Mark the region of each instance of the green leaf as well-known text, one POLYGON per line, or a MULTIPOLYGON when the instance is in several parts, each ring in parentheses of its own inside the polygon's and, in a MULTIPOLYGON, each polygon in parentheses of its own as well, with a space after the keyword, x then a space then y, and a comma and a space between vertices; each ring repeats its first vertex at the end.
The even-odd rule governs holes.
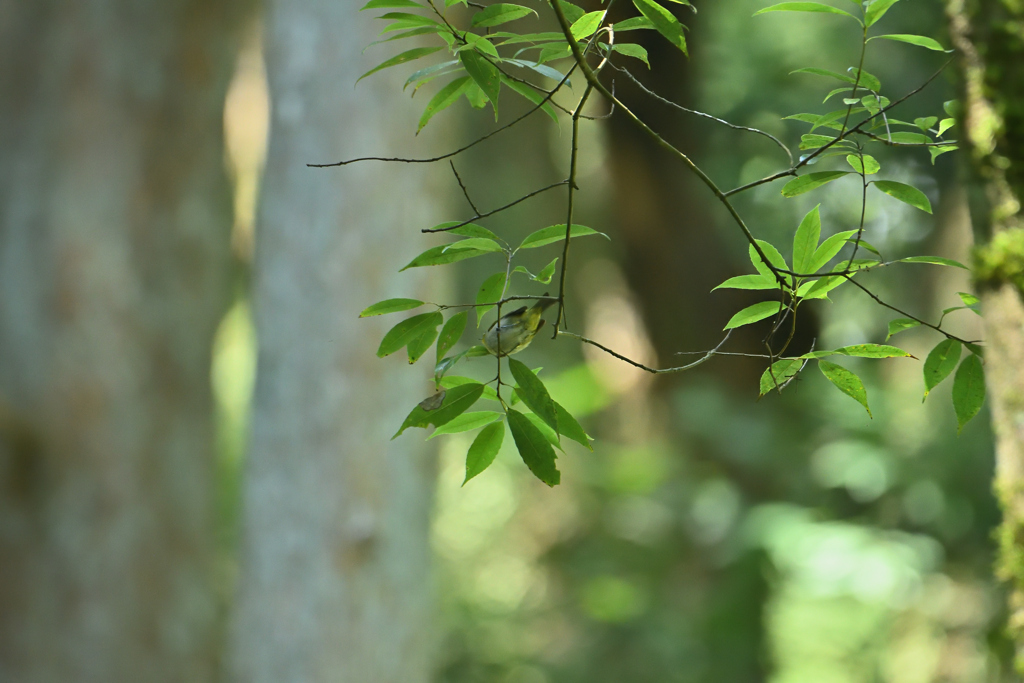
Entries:
POLYGON ((494 252, 492 250, 485 250, 472 248, 468 249, 448 249, 449 245, 438 245, 422 253, 401 269, 403 271, 410 268, 443 265, 452 263, 494 252))
POLYGON ((428 330, 418 337, 409 342, 407 346, 407 354, 409 364, 415 364, 419 359, 431 346, 438 335, 436 328, 428 330))
POLYGON ((843 276, 834 276, 830 277, 819 278, 812 282, 806 282, 798 289, 798 296, 807 299, 826 299, 829 292, 847 282, 847 278, 843 276))
POLYGON ((793 270, 799 273, 808 273, 813 264, 815 251, 820 237, 821 225, 819 205, 805 215, 800 224, 794 236, 793 253, 793 270))
POLYGON ((432 54, 442 49, 441 47, 423 47, 412 49, 401 53, 383 62, 365 73, 357 79, 357 83, 363 79, 377 72, 390 67, 410 62, 430 54, 432 54))
POLYGON ((614 24, 613 27, 616 33, 627 31, 645 29, 655 30, 655 26, 651 20, 644 16, 631 18, 614 24))
POLYGON ((945 51, 941 44, 931 38, 923 36, 911 34, 890 34, 875 36, 869 40, 877 38, 903 42, 922 47, 936 51, 945 51))
MULTIPOLYGON (((469 384, 479 384, 478 380, 461 376, 447 376, 438 380, 438 386, 448 389, 469 384)), ((482 398, 496 402, 498 402, 498 396, 494 388, 484 384, 484 389, 482 394, 482 398)), ((466 352, 464 352, 458 355, 462 355, 466 352)))
POLYGON ((587 13, 573 23, 570 28, 572 36, 578 41, 582 40, 594 34, 601 25, 607 12, 606 9, 587 13))
POLYGON ((797 177, 787 183, 782 190, 782 195, 788 198, 799 195, 815 189, 846 175, 850 173, 846 171, 827 171, 812 173, 797 177))
POLYGON ((434 95, 428 103, 419 121, 417 129, 417 134, 424 128, 435 115, 455 103, 465 91, 470 82, 469 76, 463 76, 455 79, 446 85, 434 95))
POLYGON ((818 351, 805 354, 800 357, 806 359, 821 358, 836 355, 877 359, 907 357, 912 357, 909 352, 894 346, 870 343, 842 347, 834 350, 818 351))
POLYGON ((422 8, 422 5, 411 0, 370 0, 366 5, 362 7, 360 11, 369 9, 390 8, 422 8))
MULTIPOLYGON (((537 428, 552 447, 564 453, 564 449, 561 445, 559 435, 546 423, 535 414, 531 413, 525 413, 525 417, 537 428)), ((513 392, 513 398, 517 395, 513 392)))
POLYGON ((558 433, 558 423, 557 414, 554 403, 542 381, 524 364, 514 359, 508 358, 509 368, 518 386, 516 392, 524 403, 539 417, 558 433))
POLYGON ((429 436, 427 440, 446 434, 461 433, 483 427, 503 419, 504 415, 500 412, 488 411, 479 411, 477 412, 466 412, 451 420, 439 427, 429 436))
MULTIPOLYGON (((476 304, 496 304, 501 297, 505 289, 506 279, 506 273, 502 271, 492 275, 485 280, 478 291, 476 298, 476 304)), ((484 316, 497 306, 494 305, 476 307, 478 329, 484 316)))
POLYGON ((436 357, 438 362, 445 357, 447 353, 461 338, 466 328, 468 316, 467 312, 460 312, 450 318, 443 327, 438 340, 436 357))
POLYGON ((570 25, 579 19, 585 14, 585 10, 574 4, 564 0, 560 0, 560 4, 567 19, 570 25))
POLYGON ((871 155, 863 155, 863 164, 860 156, 855 155, 848 155, 846 159, 850 166, 859 174, 869 175, 878 173, 880 170, 880 164, 871 155))
POLYGON ((829 70, 813 67, 804 67, 790 72, 790 74, 803 73, 833 78, 852 85, 856 82, 852 77, 829 70))
POLYGON ((926 132, 938 121, 938 117, 934 116, 924 117, 915 118, 914 122, 917 127, 926 132))
MULTIPOLYGON (((536 231, 525 238, 517 250, 520 249, 535 248, 561 241, 565 238, 566 230, 565 224, 559 224, 550 226, 536 231)), ((606 234, 594 230, 583 225, 573 224, 570 237, 574 238, 577 237, 591 235, 600 235, 610 240, 606 234)))
POLYGON ((490 355, 490 352, 484 346, 480 345, 476 345, 467 350, 467 357, 470 358, 481 357, 490 355))
POLYGON ((841 250, 851 236, 857 234, 857 230, 851 230, 834 234, 828 238, 816 249, 808 272, 817 272, 836 256, 841 250))
POLYGON ((780 392, 783 386, 800 371, 803 366, 803 362, 799 359, 783 359, 773 363, 770 368, 765 370, 760 380, 760 395, 764 396, 777 387, 780 392))
POLYGON ((492 239, 484 237, 475 237, 462 240, 444 246, 445 253, 453 251, 464 250, 468 249, 488 252, 492 253, 503 252, 504 248, 492 239))
MULTIPOLYGON (((877 92, 881 89, 881 84, 878 78, 865 71, 861 70, 859 80, 857 77, 858 69, 852 67, 848 69, 853 75, 854 81, 859 83, 858 87, 877 92)), ((877 98, 873 101, 869 100, 873 105, 876 110, 879 105, 877 98)), ((889 101, 882 97, 882 102, 880 106, 885 106, 889 101)), ((862 103, 866 98, 862 98, 862 103)))
POLYGON ((555 271, 556 265, 559 259, 557 257, 549 263, 535 276, 531 276, 532 280, 545 284, 549 284, 555 271))
POLYGON ((767 301, 752 305, 740 311, 734 315, 723 329, 727 330, 736 328, 759 321, 777 314, 782 310, 783 304, 776 301, 767 301))
POLYGON ((841 391, 859 402, 867 411, 870 417, 872 417, 868 403, 866 390, 861 380, 856 374, 842 366, 821 359, 818 364, 823 375, 841 391))
POLYGON ((414 340, 427 333, 431 329, 435 330, 443 321, 443 315, 437 311, 418 315, 403 321, 391 328, 382 340, 377 352, 377 357, 385 357, 401 349, 414 340))
POLYGON ((770 12, 782 11, 793 12, 806 12, 829 13, 843 15, 853 18, 860 23, 858 19, 848 12, 825 4, 814 2, 783 2, 760 10, 754 13, 754 16, 770 12))
MULTIPOLYGON (((499 237, 491 231, 483 227, 476 224, 471 223, 448 231, 448 234, 456 235, 466 237, 491 239, 496 242, 500 241, 499 237)), ((451 222, 438 225, 435 229, 440 228, 444 228, 459 224, 461 222, 451 222)))
POLYGON ((881 136, 885 140, 902 145, 926 145, 932 142, 930 138, 920 133, 903 131, 894 132, 881 136))
POLYGON ((953 144, 949 146, 932 146, 928 148, 931 158, 932 165, 934 165, 937 158, 945 153, 957 150, 959 148, 953 144))
POLYGON ((556 458, 555 453, 551 445, 537 427, 524 415, 513 409, 509 408, 507 412, 507 420, 518 450, 524 462, 537 478, 546 484, 553 487, 560 482, 560 474, 555 464, 556 458))
POLYGON ((886 339, 887 340, 900 332, 920 326, 920 322, 916 320, 908 318, 898 318, 889 322, 888 327, 888 333, 886 339))
POLYGON ((965 292, 959 292, 957 293, 967 308, 968 308, 980 316, 982 315, 980 307, 981 301, 976 295, 965 292))
POLYGON ((483 395, 484 385, 477 383, 467 383, 445 391, 444 399, 440 407, 435 410, 426 411, 419 405, 412 410, 392 439, 397 438, 409 427, 424 428, 430 424, 439 427, 459 416, 471 407, 483 395))
POLYGON ((471 23, 473 27, 485 28, 499 25, 519 19, 531 14, 537 15, 536 11, 530 8, 515 4, 499 3, 490 6, 476 13, 473 17, 471 23))
POLYGON ((589 437, 575 418, 562 406, 558 403, 554 401, 554 406, 556 411, 558 424, 558 433, 576 442, 593 451, 589 437))
POLYGON ((874 0, 868 7, 865 13, 865 26, 869 27, 875 24, 898 0, 874 0))
POLYGON ((466 465, 466 475, 463 485, 489 467, 494 460, 501 447, 505 432, 504 422, 497 422, 491 424, 483 429, 474 440, 467 454, 466 465))
POLYGON ((463 51, 459 56, 468 74, 479 87, 494 109, 497 119, 498 103, 501 82, 500 72, 495 66, 477 52, 473 51, 463 51))
POLYGON ((515 92, 535 105, 539 105, 542 111, 546 114, 557 124, 558 120, 557 113, 549 100, 545 102, 545 95, 525 84, 511 79, 501 73, 501 80, 504 84, 515 92))
POLYGON ((403 86, 403 91, 411 84, 423 81, 423 84, 430 82, 434 78, 456 69, 460 68, 458 60, 448 60, 421 69, 410 75, 403 86))
POLYGON ((979 357, 971 353, 961 364, 955 375, 952 396, 958 423, 958 434, 967 423, 977 415, 984 403, 986 390, 983 365, 979 357))
POLYGON ((873 184, 876 188, 889 195, 901 201, 930 214, 932 213, 932 207, 927 197, 918 189, 906 184, 893 181, 874 181, 873 184))
POLYGON ((654 26, 657 31, 672 44, 688 56, 687 47, 682 26, 671 12, 652 0, 633 0, 634 5, 654 26))
POLYGON ((403 298, 395 298, 381 301, 370 306, 362 311, 358 317, 362 318, 376 316, 385 314, 410 310, 418 307, 424 305, 424 302, 415 299, 403 298))
POLYGON ((926 399, 931 390, 940 384, 956 367, 962 351, 962 346, 960 342, 952 339, 945 339, 937 344, 927 356, 923 369, 923 373, 926 390, 922 400, 926 399))
MULTIPOLYGON (((825 146, 834 142, 835 137, 817 134, 805 134, 801 136, 800 150, 805 150, 814 149, 825 146)), ((840 142, 833 145, 838 149, 840 145, 844 146, 848 143, 840 142)))
POLYGON ((937 132, 940 137, 948 130, 955 125, 956 121, 954 118, 947 118, 940 121, 939 126, 937 132))
POLYGON ((921 263, 954 267, 969 270, 967 266, 955 260, 936 256, 914 256, 901 259, 898 261, 909 263, 921 263))
MULTIPOLYGON (((775 246, 764 240, 755 240, 755 241, 767 258, 769 263, 777 269, 782 270, 789 270, 785 260, 775 246)), ((748 254, 751 261, 756 270, 763 276, 770 278, 777 283, 777 279, 771 269, 764 262, 753 245, 748 245, 748 254)))
POLYGON ((393 22, 384 29, 381 34, 393 31, 426 26, 432 26, 439 30, 442 26, 436 21, 428 17, 423 16, 406 12, 389 12, 376 18, 378 19, 393 22))
POLYGON ((757 274, 759 275, 743 275, 730 278, 712 290, 723 289, 762 290, 770 290, 779 288, 779 283, 775 278, 769 275, 757 274))
POLYGON ((641 60, 650 70, 650 64, 647 50, 642 45, 625 43, 626 44, 614 44, 613 51, 623 55, 641 60))

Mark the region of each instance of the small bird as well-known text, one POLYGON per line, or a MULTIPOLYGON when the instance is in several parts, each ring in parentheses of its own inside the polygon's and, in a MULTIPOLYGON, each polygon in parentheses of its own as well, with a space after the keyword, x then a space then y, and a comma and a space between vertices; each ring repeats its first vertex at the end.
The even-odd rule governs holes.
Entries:
POLYGON ((507 356, 518 352, 526 348, 546 322, 541 317, 545 310, 557 302, 557 299, 542 299, 529 308, 524 306, 503 316, 490 327, 482 338, 483 346, 494 356, 507 356))

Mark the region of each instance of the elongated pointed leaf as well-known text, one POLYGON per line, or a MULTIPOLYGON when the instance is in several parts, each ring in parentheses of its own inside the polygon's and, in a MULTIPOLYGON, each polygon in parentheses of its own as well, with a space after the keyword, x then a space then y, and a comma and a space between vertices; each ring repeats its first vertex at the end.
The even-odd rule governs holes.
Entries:
POLYGON ((813 282, 804 283, 797 292, 799 296, 806 299, 823 299, 827 298, 828 293, 849 281, 845 276, 820 277, 813 282))
POLYGON ((436 329, 444 320, 440 312, 435 312, 418 315, 403 321, 394 326, 384 337, 377 351, 378 357, 384 357, 401 349, 414 340, 426 333, 431 329, 436 329))
POLYGON ((876 181, 872 183, 876 188, 889 195, 901 201, 930 214, 932 213, 932 208, 930 202, 923 192, 909 185, 893 181, 876 181))
POLYGON ((894 346, 870 343, 845 346, 834 350, 817 351, 806 354, 800 357, 806 359, 821 358, 836 355, 880 359, 885 358, 912 357, 909 352, 894 346))
POLYGON ((922 400, 926 399, 930 392, 951 374, 956 367, 961 355, 962 347, 961 342, 951 339, 945 339, 937 344, 929 354, 925 361, 923 369, 924 380, 926 389, 922 400))
POLYGON ((505 427, 504 422, 497 422, 491 424, 483 429, 474 440, 467 454, 466 465, 466 475, 463 485, 487 469, 493 462, 502 445, 505 433, 505 427))
POLYGON ((518 386, 516 392, 525 404, 557 433, 559 428, 556 409, 554 403, 542 381, 524 364, 512 358, 508 358, 509 368, 518 386))
POLYGON ((806 214, 795 233, 793 251, 793 270, 799 273, 808 273, 813 265, 814 255, 820 236, 821 226, 819 205, 806 214))
POLYGON ((544 113, 546 113, 557 125, 558 119, 557 113, 550 101, 545 101, 545 95, 525 84, 511 79, 502 74, 501 79, 504 84, 515 92, 535 105, 539 105, 544 113))
POLYGON ((524 462, 537 478, 546 484, 553 487, 560 482, 560 474, 556 466, 556 458, 554 450, 551 445, 536 426, 524 415, 509 407, 507 414, 507 421, 518 450, 524 462))
POLYGON ((821 3, 813 2, 783 2, 760 10, 754 13, 754 16, 770 12, 776 12, 780 11, 789 12, 803 12, 826 13, 844 15, 859 21, 855 16, 844 10, 821 3))
POLYGON ((836 79, 852 85, 856 82, 854 78, 834 71, 813 67, 805 67, 789 72, 792 74, 803 73, 822 76, 836 79))
POLYGON ((505 419, 503 413, 492 411, 478 411, 476 412, 465 412, 437 428, 426 440, 429 440, 442 435, 448 434, 461 433, 484 427, 500 420, 505 419))
POLYGON ((799 359, 782 359, 772 364, 769 369, 766 369, 760 380, 760 395, 763 396, 777 388, 780 392, 784 385, 798 373, 803 366, 803 361, 799 359))
MULTIPOLYGON (((500 271, 487 278, 482 284, 477 294, 476 299, 476 304, 495 304, 500 300, 505 289, 506 279, 506 275, 505 271, 500 271)), ((496 307, 495 305, 481 306, 476 306, 477 320, 477 326, 479 327, 485 315, 496 307)))
POLYGON ((758 274, 756 275, 743 275, 730 278, 713 289, 712 291, 719 289, 765 290, 778 289, 780 285, 776 279, 770 275, 758 274))
POLYGON ((536 275, 531 277, 532 280, 545 284, 549 284, 552 278, 559 259, 556 257, 550 262, 536 275))
POLYGON ((477 383, 468 383, 446 390, 441 406, 434 410, 426 411, 419 405, 412 410, 392 439, 397 438, 409 427, 424 428, 429 425, 440 427, 466 411, 480 398, 484 390, 484 385, 477 383))
POLYGON ((914 256, 900 259, 900 262, 911 263, 921 263, 954 267, 969 270, 967 266, 955 260, 936 256, 914 256))
POLYGON ((475 51, 467 50, 459 54, 467 73, 479 87, 494 109, 497 117, 501 80, 499 70, 485 58, 475 51))
POLYGON ((984 369, 980 358, 974 354, 970 354, 960 365, 955 377, 952 394, 955 411, 957 416, 959 433, 967 423, 977 415, 984 403, 986 387, 985 382, 984 369))
POLYGON ((811 173, 797 177, 790 181, 783 187, 782 192, 783 196, 788 197, 793 197, 808 192, 851 173, 846 171, 826 171, 811 173))
POLYGON ((407 63, 436 52, 442 49, 441 47, 422 47, 412 49, 401 53, 383 62, 365 73, 357 79, 357 83, 363 79, 373 74, 389 67, 407 63))
POLYGON ((493 239, 484 237, 471 237, 444 246, 444 253, 453 251, 470 249, 495 253, 504 251, 504 248, 493 239))
MULTIPOLYGON (((767 258, 769 263, 777 269, 782 270, 789 270, 785 260, 775 246, 768 242, 763 240, 755 240, 755 241, 767 258)), ((755 268, 760 274, 777 282, 777 278, 770 268, 764 262, 753 245, 748 245, 748 254, 751 261, 755 268)))
POLYGON ((490 250, 472 249, 447 249, 448 245, 440 245, 425 251, 401 269, 403 271, 410 268, 432 266, 449 264, 463 260, 480 256, 494 252, 490 250))
POLYGON ((657 31, 672 44, 688 56, 687 47, 682 25, 671 12, 652 0, 633 0, 634 5, 654 26, 657 31))
POLYGON ((576 442, 593 451, 589 437, 578 422, 563 406, 556 402, 553 403, 556 411, 558 424, 558 433, 576 442))
POLYGON ((618 43, 613 46, 613 51, 620 54, 640 60, 650 69, 651 67, 647 50, 641 45, 629 43, 618 43))
POLYGON ((417 129, 417 133, 423 129, 433 117, 456 102, 465 91, 470 82, 469 76, 463 76, 452 81, 446 85, 434 95, 428 103, 419 121, 417 129))
POLYGON ((438 335, 437 329, 433 328, 428 330, 418 337, 409 342, 407 346, 407 356, 409 364, 415 364, 419 359, 433 344, 438 335))
MULTIPOLYGON (((536 248, 564 240, 566 232, 566 228, 565 224, 559 224, 550 226, 536 231, 525 238, 518 249, 536 248)), ((607 235, 582 225, 573 224, 570 236, 571 238, 590 235, 600 235, 608 239, 607 235)))
MULTIPOLYGON (((447 389, 465 385, 466 384, 478 384, 479 382, 471 378, 460 376, 447 376, 438 381, 439 386, 447 389)), ((492 387, 484 385, 484 389, 482 394, 482 398, 490 401, 498 402, 498 396, 496 390, 492 387)))
POLYGON ((874 0, 868 7, 865 13, 865 25, 869 27, 875 24, 898 0, 874 0))
POLYGON ((920 326, 921 322, 908 318, 898 318, 889 322, 888 327, 888 333, 886 339, 887 340, 896 334, 909 329, 920 326))
POLYGON ((579 41, 589 37, 595 33, 601 25, 607 12, 606 10, 598 10, 586 14, 571 25, 570 30, 575 40, 579 41))
MULTIPOLYGON (((546 423, 534 413, 525 413, 525 417, 537 428, 552 447, 558 451, 565 452, 561 444, 559 435, 546 423)), ((515 398, 515 393, 512 398, 515 398)))
POLYGON ((468 316, 467 312, 460 312, 450 318, 443 327, 438 339, 437 348, 437 360, 439 363, 461 338, 466 328, 468 316))
POLYGON ((837 233, 824 240, 816 250, 808 272, 818 272, 839 253, 849 238, 857 233, 856 229, 837 233))
POLYGON ((866 410, 871 418, 871 412, 868 404, 867 393, 862 381, 856 374, 840 365, 822 360, 817 362, 823 375, 841 391, 859 402, 866 410))
MULTIPOLYGON (((452 235, 475 238, 485 238, 493 240, 497 243, 501 240, 495 233, 481 226, 471 223, 461 227, 453 229, 447 232, 452 235)), ((449 223, 440 224, 437 228, 442 228, 460 224, 458 222, 451 222, 449 223)))
POLYGON ((397 298, 393 299, 389 299, 373 304, 362 311, 358 317, 362 318, 376 316, 385 314, 410 310, 418 307, 424 305, 424 302, 415 299, 403 298, 397 298))
POLYGON ((370 0, 366 5, 362 7, 360 11, 369 9, 392 8, 422 8, 424 6, 411 0, 370 0))
POLYGON ((776 315, 779 313, 783 306, 780 302, 774 301, 769 301, 752 305, 738 312, 732 317, 724 328, 726 330, 732 329, 754 323, 776 315))
POLYGON ((523 18, 531 14, 538 15, 533 9, 521 5, 505 3, 497 3, 486 8, 476 13, 473 17, 471 22, 472 26, 480 28, 492 27, 523 18))
POLYGON ((616 33, 627 31, 644 29, 655 30, 655 26, 651 20, 644 16, 631 18, 614 24, 613 27, 616 33))

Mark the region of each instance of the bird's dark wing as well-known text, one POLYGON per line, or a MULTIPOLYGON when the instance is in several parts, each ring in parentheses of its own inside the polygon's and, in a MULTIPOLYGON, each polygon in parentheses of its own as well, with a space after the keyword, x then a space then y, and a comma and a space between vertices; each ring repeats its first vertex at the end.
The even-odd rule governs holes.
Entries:
POLYGON ((521 316, 526 312, 527 308, 525 305, 515 310, 502 316, 501 320, 504 321, 509 318, 517 317, 521 316))

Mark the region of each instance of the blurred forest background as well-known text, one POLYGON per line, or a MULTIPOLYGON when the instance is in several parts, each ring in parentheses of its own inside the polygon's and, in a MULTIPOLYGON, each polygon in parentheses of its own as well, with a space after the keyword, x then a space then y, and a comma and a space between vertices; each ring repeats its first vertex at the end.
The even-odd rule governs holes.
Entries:
MULTIPOLYGON (((488 265, 396 273, 430 242, 418 229, 472 215, 446 165, 366 164, 320 171, 304 165, 366 154, 417 156, 455 148, 495 126, 463 101, 413 137, 424 99, 403 94, 401 67, 352 85, 390 49, 366 46, 379 30, 355 3, 336 0, 79 0, 0 1, 0 681, 294 681, 868 683, 1011 681, 1003 590, 993 576, 993 446, 986 415, 957 435, 946 383, 924 405, 919 361, 858 363, 876 418, 812 373, 780 395, 757 401, 758 362, 721 358, 682 375, 654 378, 569 341, 540 338, 527 350, 557 399, 596 437, 594 453, 568 443, 561 486, 550 490, 532 477, 508 443, 491 468, 462 488, 468 436, 428 440, 417 430, 388 441, 408 410, 431 391, 429 368, 373 356, 387 321, 356 319, 363 307, 390 295, 471 301, 488 265)), ((619 118, 583 122, 578 221, 613 237, 574 246, 569 327, 651 365, 678 365, 678 352, 707 350, 749 293, 710 289, 748 268, 745 245, 707 191, 619 118)), ((629 66, 647 84, 674 101, 774 133, 796 149, 801 130, 782 116, 821 109, 822 82, 790 71, 808 65, 843 70, 859 46, 837 17, 750 17, 762 5, 746 0, 717 0, 688 15, 690 60, 653 36, 646 42, 655 70, 629 66)), ((972 233, 953 153, 932 164, 926 152, 881 161, 929 192, 935 218, 893 201, 871 204, 865 237, 890 259, 917 252, 965 259, 972 233)), ((569 135, 543 116, 536 116, 454 160, 477 205, 490 208, 566 175, 569 135)), ((619 78, 616 92, 727 187, 757 179, 785 162, 768 141, 665 108, 619 78)), ((801 343, 830 348, 884 338, 885 324, 866 296, 850 287, 799 330, 801 343)), ((922 265, 870 275, 875 292, 933 318, 971 286, 966 276, 922 265)), ((879 40, 865 67, 896 94, 914 89, 945 57, 879 40)), ((814 204, 809 198, 782 202, 773 184, 739 199, 759 238, 782 239, 814 204)), ((563 219, 563 196, 549 192, 485 224, 511 241, 563 219)), ((920 0, 892 8, 889 32, 946 36, 940 3, 920 0)), ((832 233, 855 223, 860 198, 837 182, 824 191, 824 228, 832 233)), ((920 111, 938 111, 955 93, 952 71, 918 96, 920 111)), ((961 310, 951 329, 972 339, 982 336, 978 317, 961 310)), ((911 329, 900 345, 923 358, 934 339, 911 329)), ((733 337, 734 351, 756 348, 761 329, 733 337)), ((508 98, 502 122, 525 110, 508 98)))

